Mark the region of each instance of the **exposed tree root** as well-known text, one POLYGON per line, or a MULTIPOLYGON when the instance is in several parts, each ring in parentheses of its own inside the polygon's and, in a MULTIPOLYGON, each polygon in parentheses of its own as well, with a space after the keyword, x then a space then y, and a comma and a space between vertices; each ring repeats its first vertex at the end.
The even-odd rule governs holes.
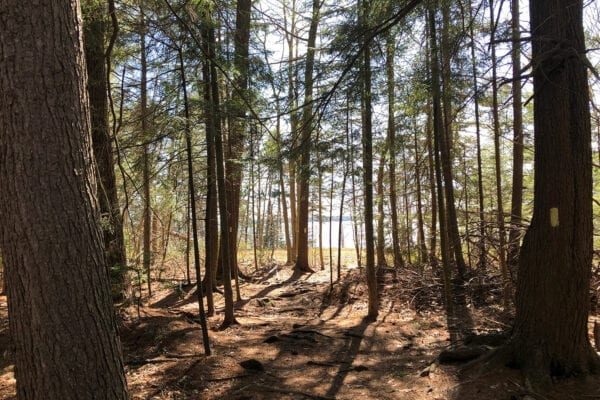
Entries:
POLYGON ((479 357, 485 354, 490 351, 489 347, 481 345, 476 346, 462 346, 454 348, 447 349, 441 352, 439 356, 439 362, 442 364, 458 363, 470 361, 479 357))
POLYGON ((240 325, 240 323, 235 318, 231 321, 224 320, 220 326, 219 325, 218 331, 222 331, 226 330, 234 325, 240 325))
POLYGON ((554 382, 567 378, 583 377, 587 375, 600 373, 600 359, 596 353, 591 351, 577 367, 564 367, 561 363, 539 349, 525 354, 517 349, 513 341, 509 342, 480 358, 474 360, 465 366, 462 371, 463 374, 478 377, 505 367, 519 369, 522 373, 525 385, 528 390, 545 391, 551 388, 554 382))

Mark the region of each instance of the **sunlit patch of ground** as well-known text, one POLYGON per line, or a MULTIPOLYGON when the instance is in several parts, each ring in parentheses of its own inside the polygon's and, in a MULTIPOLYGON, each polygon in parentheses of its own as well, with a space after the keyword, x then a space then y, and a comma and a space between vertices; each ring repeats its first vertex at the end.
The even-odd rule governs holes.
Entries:
MULTIPOLYGON (((241 281, 242 302, 236 302, 236 315, 240 324, 219 332, 220 313, 209 319, 212 356, 204 356, 200 326, 195 319, 198 309, 195 288, 164 283, 156 284, 153 299, 145 299, 138 319, 136 307, 131 308, 122 313, 121 334, 124 346, 127 377, 132 399, 379 399, 450 399, 457 400, 494 399, 585 399, 600 398, 599 386, 596 380, 559 382, 553 390, 542 395, 527 388, 518 371, 503 368, 485 376, 462 376, 457 365, 438 365, 437 356, 451 343, 442 306, 441 283, 433 272, 407 270, 394 274, 389 269, 380 279, 380 315, 375 323, 363 322, 367 309, 363 270, 349 264, 344 267, 341 281, 331 289, 328 269, 309 275, 293 276, 291 267, 272 263, 255 272, 253 265, 245 264, 244 271, 251 275, 252 281, 241 281)), ((492 332, 504 329, 511 321, 494 303, 499 291, 493 284, 482 290, 473 287, 467 298, 475 297, 478 301, 466 303, 476 332, 492 332)), ((5 297, 0 297, 0 352, 5 355, 0 364, 0 400, 14 397, 14 379, 8 346, 5 297)), ((217 311, 223 308, 222 296, 216 293, 217 311)))

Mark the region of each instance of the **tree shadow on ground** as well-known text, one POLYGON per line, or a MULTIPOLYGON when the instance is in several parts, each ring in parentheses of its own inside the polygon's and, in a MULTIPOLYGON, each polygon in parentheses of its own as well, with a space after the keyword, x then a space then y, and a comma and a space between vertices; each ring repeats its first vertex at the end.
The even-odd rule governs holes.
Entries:
POLYGON ((347 271, 340 280, 326 291, 325 291, 321 297, 321 303, 318 312, 318 317, 321 318, 326 310, 330 307, 332 303, 336 303, 336 309, 328 319, 328 320, 332 320, 339 316, 342 311, 349 303, 353 302, 357 299, 351 291, 352 287, 356 288, 360 282, 356 279, 352 279, 350 275, 350 271, 347 271))
MULTIPOLYGON (((326 327, 315 325, 295 325, 293 329, 279 332, 278 336, 272 336, 261 342, 249 345, 253 347, 273 346, 278 349, 276 355, 267 360, 262 359, 260 370, 248 371, 238 368, 229 368, 229 376, 236 380, 234 384, 217 398, 222 399, 255 399, 296 398, 303 397, 321 400, 335 398, 350 374, 360 375, 367 385, 370 380, 367 375, 374 374, 383 369, 377 365, 353 365, 361 351, 361 347, 367 338, 366 329, 373 324, 363 319, 357 324, 348 328, 326 327), (291 397, 281 397, 286 395, 291 397)), ((207 380, 227 380, 218 376, 207 380)))
POLYGON ((364 334, 370 323, 367 319, 364 319, 359 325, 352 329, 352 335, 349 341, 344 345, 340 351, 340 353, 344 355, 340 361, 343 363, 340 366, 332 381, 330 386, 325 395, 327 397, 334 397, 341 389, 348 374, 352 369, 347 368, 345 364, 351 365, 355 359, 359 351, 364 334))
POLYGON ((455 345, 461 342, 466 337, 472 333, 474 328, 474 322, 468 306, 466 290, 465 284, 460 280, 456 279, 451 282, 451 293, 450 295, 451 307, 446 307, 447 326, 450 337, 450 341, 451 345, 455 345))
MULTIPOLYGON (((246 299, 239 301, 235 302, 235 309, 243 309, 251 300, 264 298, 265 297, 272 292, 280 288, 282 288, 300 280, 303 276, 305 281, 309 279, 312 274, 308 274, 294 269, 292 274, 289 278, 284 281, 266 286, 265 288, 254 295, 246 299)), ((265 279, 263 282, 267 282, 265 279)))
POLYGON ((174 287, 171 293, 165 297, 155 302, 150 305, 151 308, 161 309, 165 309, 173 307, 185 305, 190 303, 196 300, 195 293, 198 287, 194 284, 189 285, 185 285, 179 286, 174 287), (189 296, 191 292, 194 296, 189 296))
POLYGON ((127 327, 121 331, 120 338, 127 354, 137 357, 142 354, 146 358, 153 358, 167 351, 177 343, 184 341, 186 334, 200 330, 200 326, 190 322, 183 316, 164 316, 144 316, 138 321, 127 325, 127 327))
MULTIPOLYGON (((432 365, 437 354, 448 346, 445 317, 440 306, 439 285, 429 290, 433 293, 424 295, 423 299, 428 302, 422 312, 407 308, 412 302, 414 292, 405 288, 405 280, 417 279, 409 273, 398 276, 398 280, 385 273, 380 283, 382 297, 379 318, 372 324, 360 318, 366 314, 366 288, 362 270, 350 270, 332 292, 323 277, 306 282, 308 276, 301 274, 288 278, 292 271, 288 270, 282 282, 273 280, 267 288, 253 280, 252 297, 245 301, 239 314, 243 324, 218 333, 211 331, 211 346, 215 355, 203 356, 201 332, 180 314, 175 318, 152 320, 168 329, 153 332, 153 337, 160 345, 148 346, 140 357, 152 358, 146 367, 137 368, 130 364, 128 378, 132 392, 139 398, 197 398, 239 400, 364 398, 405 399, 443 398, 447 400, 472 400, 481 398, 439 397, 442 389, 450 393, 460 392, 463 381, 452 391, 419 373, 432 365), (242 363, 254 359, 257 364, 257 369, 245 368, 242 363), (156 350, 168 341, 167 352, 156 350), (263 305, 251 299, 270 300, 263 305)), ((466 298, 462 304, 467 310, 470 306, 466 298)), ((137 332, 144 330, 144 326, 135 326, 137 332)))

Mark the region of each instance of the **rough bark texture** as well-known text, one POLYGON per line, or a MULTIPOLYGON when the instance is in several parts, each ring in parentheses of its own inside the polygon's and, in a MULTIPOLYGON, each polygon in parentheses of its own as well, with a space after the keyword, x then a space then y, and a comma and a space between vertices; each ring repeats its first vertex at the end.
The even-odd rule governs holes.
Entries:
POLYGON ((437 198, 435 172, 435 167, 433 145, 433 114, 431 105, 427 104, 427 116, 426 137, 428 168, 428 178, 430 197, 430 209, 431 221, 429 233, 429 241, 430 245, 429 250, 429 261, 433 266, 437 265, 437 257, 436 253, 437 245, 437 198))
POLYGON ((246 109, 249 68, 249 47, 251 4, 251 0, 238 0, 236 8, 236 26, 234 36, 234 66, 236 72, 231 102, 231 113, 229 117, 229 135, 226 148, 226 165, 225 169, 226 175, 226 191, 229 213, 229 239, 231 268, 237 270, 237 242, 240 208, 240 201, 242 177, 242 156, 244 149, 246 134, 246 109))
MULTIPOLYGON (((363 164, 364 204, 365 229, 366 251, 366 278, 368 289, 368 313, 367 318, 371 320, 376 320, 378 313, 378 292, 375 261, 374 242, 373 211, 373 171, 372 138, 372 103, 371 80, 370 47, 365 38, 363 45, 363 50, 361 70, 361 110, 362 132, 363 164)), ((368 13, 370 5, 368 0, 359 0, 359 26, 368 27, 368 13)))
POLYGON ((376 251, 377 267, 387 267, 387 263, 385 257, 385 249, 384 216, 384 172, 386 152, 385 149, 379 163, 377 177, 377 242, 376 251))
POLYGON ((188 192, 191 215, 193 242, 194 265, 196 275, 197 297, 199 308, 199 314, 202 331, 204 349, 206 356, 211 354, 206 316, 203 301, 203 289, 201 279, 200 259, 196 204, 196 194, 194 182, 193 149, 191 139, 191 135, 190 110, 187 91, 187 84, 183 54, 181 47, 178 50, 178 57, 180 65, 181 83, 181 88, 183 96, 185 121, 185 136, 187 161, 188 183, 188 192))
POLYGON ((152 215, 151 209, 150 170, 150 159, 148 139, 148 118, 147 95, 147 64, 145 22, 143 7, 140 11, 141 17, 140 30, 140 64, 141 68, 140 97, 141 129, 141 135, 144 142, 143 146, 142 163, 143 172, 142 174, 143 180, 142 184, 143 188, 143 200, 144 204, 143 217, 143 267, 147 275, 147 280, 148 296, 152 297, 151 276, 152 255, 151 244, 152 225, 151 221, 152 215))
POLYGON ((447 223, 442 173, 442 167, 440 151, 443 134, 443 126, 441 100, 439 61, 439 51, 437 43, 437 35, 435 9, 433 4, 429 6, 428 13, 428 24, 431 56, 430 57, 431 81, 432 112, 433 132, 433 146, 437 202, 440 238, 440 246, 441 252, 445 302, 447 315, 449 316, 453 315, 452 305, 451 282, 451 272, 452 252, 448 242, 447 223))
MULTIPOLYGON (((297 14, 296 11, 296 1, 292 0, 290 4, 285 3, 289 11, 283 14, 284 25, 286 33, 285 36, 288 49, 287 81, 288 79, 287 105, 290 115, 290 129, 293 143, 297 142, 298 130, 298 115, 297 111, 298 106, 297 79, 298 68, 294 68, 294 63, 299 51, 296 23, 297 14), (288 14, 289 16, 289 26, 288 23, 288 14)), ((296 170, 295 161, 292 157, 288 163, 289 188, 290 206, 291 241, 292 253, 290 264, 296 260, 298 245, 298 218, 297 207, 296 184, 296 170)))
POLYGON ((113 148, 110 134, 108 114, 108 87, 105 52, 105 42, 108 19, 107 8, 105 2, 87 1, 83 4, 84 26, 84 41, 88 80, 88 91, 90 108, 93 151, 97 169, 98 195, 99 204, 102 221, 102 229, 108 268, 111 272, 111 280, 113 291, 113 298, 117 299, 122 297, 127 285, 125 268, 126 262, 122 220, 118 200, 117 188, 114 167, 113 148))
POLYGON ((396 134, 395 123, 396 125, 395 114, 395 83, 394 68, 395 46, 395 39, 389 34, 386 43, 386 74, 388 102, 388 119, 387 140, 390 157, 389 164, 389 199, 391 207, 391 223, 392 243, 394 258, 394 267, 399 268, 404 267, 404 262, 401 251, 399 238, 396 185, 396 143, 395 138, 396 134))
POLYGON ((0 51, 3 61, 0 65, 0 192, 0 241, 9 279, 8 291, 11 336, 15 347, 15 367, 18 397, 22 399, 128 399, 119 342, 117 337, 97 205, 85 67, 79 6, 77 1, 51 1, 35 3, 8 0, 0 3, 0 51))
MULTIPOLYGON (((217 204, 216 162, 215 145, 214 141, 216 126, 220 122, 216 116, 212 97, 210 71, 210 60, 206 59, 203 63, 202 69, 203 73, 203 83, 205 106, 205 118, 207 150, 207 185, 205 217, 205 275, 203 284, 207 295, 207 314, 210 316, 214 315, 215 309, 213 295, 213 287, 216 281, 218 262, 218 227, 217 204)), ((208 42, 212 26, 206 26, 203 31, 204 37, 203 49, 208 58, 211 56, 211 47, 208 42)))
POLYGON ((305 99, 302 112, 301 141, 301 154, 298 179, 299 185, 297 257, 294 269, 304 272, 313 272, 309 265, 308 254, 308 231, 309 209, 310 167, 311 137, 313 126, 313 109, 312 105, 313 85, 313 75, 316 37, 319 18, 319 10, 320 4, 319 0, 313 0, 312 17, 308 37, 305 76, 305 99))
POLYGON ((317 208, 318 216, 318 235, 319 239, 318 243, 319 249, 319 253, 320 265, 322 271, 325 267, 324 261, 323 244, 322 236, 323 238, 323 225, 322 202, 322 184, 323 182, 321 162, 320 157, 317 163, 318 177, 318 204, 317 208))
POLYGON ((513 107, 513 160, 512 183, 511 210, 508 251, 508 266, 514 280, 516 277, 516 272, 518 265, 520 226, 522 222, 523 182, 523 168, 524 154, 523 139, 522 94, 520 76, 521 72, 520 57, 521 49, 519 20, 519 0, 512 0, 512 35, 511 52, 513 81, 512 85, 513 107))
POLYGON ((442 19, 441 44, 439 51, 441 58, 441 65, 440 76, 442 84, 441 98, 444 122, 443 129, 439 137, 440 155, 446 204, 445 204, 448 246, 453 256, 459 276, 463 277, 466 269, 458 227, 454 186, 453 159, 452 151, 453 145, 453 133, 452 88, 451 66, 455 51, 450 44, 451 38, 452 22, 450 18, 450 1, 441 1, 442 19))
MULTIPOLYGON (((220 121, 220 102, 217 69, 216 66, 216 40, 214 30, 211 25, 207 30, 205 39, 208 45, 208 75, 210 87, 210 98, 209 105, 212 116, 212 143, 214 144, 216 183, 216 188, 218 203, 219 217, 221 232, 229 232, 228 208, 227 199, 225 191, 225 165, 222 135, 220 121)), ((221 255, 222 259, 222 267, 225 305, 224 312, 224 320, 221 328, 225 328, 237 322, 234 315, 233 298, 233 292, 231 282, 231 259, 228 251, 224 251, 221 255)), ((229 235, 221 235, 222 245, 222 249, 229 249, 229 235)), ((212 24, 212 17, 209 23, 212 24)))
MULTIPOLYGON (((498 260, 503 282, 503 305, 508 308, 510 301, 510 286, 506 261, 506 238, 504 218, 503 196, 502 189, 501 153, 500 142, 500 127, 498 99, 497 70, 497 63, 495 47, 496 29, 494 22, 490 22, 490 30, 492 73, 492 112, 494 139, 494 150, 496 194, 497 218, 499 246, 498 253, 498 260)), ((490 21, 495 21, 494 0, 489 0, 490 21)))
MULTIPOLYGON (((485 241, 485 224, 484 199, 482 165, 481 136, 480 121, 479 98, 479 90, 475 49, 475 38, 473 24, 471 23, 469 28, 470 36, 470 47, 472 74, 474 95, 474 110, 476 137, 477 157, 477 171, 479 212, 479 253, 478 268, 485 271, 487 253, 485 241)), ((473 8, 470 4, 469 9, 469 18, 473 20, 473 8)))
POLYGON ((277 121, 277 129, 276 129, 278 141, 278 147, 280 162, 278 166, 280 198, 284 227, 284 234, 286 246, 286 265, 292 264, 293 252, 290 230, 290 223, 288 215, 288 207, 284 177, 284 164, 283 157, 281 153, 282 144, 281 143, 281 134, 280 119, 278 116, 277 121))
POLYGON ((414 133, 415 163, 415 176, 417 204, 417 224, 419 252, 419 262, 422 264, 426 264, 428 260, 428 256, 425 235, 423 211, 421 181, 421 161, 419 153, 418 138, 417 129, 414 133))
POLYGON ((587 326, 590 301, 588 297, 590 279, 592 248, 592 191, 591 136, 587 74, 583 59, 585 55, 582 22, 582 2, 578 0, 531 0, 530 4, 534 79, 534 115, 535 155, 534 214, 523 243, 516 297, 517 310, 512 343, 514 361, 533 375, 565 376, 597 370, 598 360, 587 337, 587 326))
MULTIPOLYGON (((295 262, 297 254, 298 242, 298 218, 297 207, 296 184, 296 173, 295 162, 291 159, 288 164, 289 187, 290 205, 291 224, 292 242, 292 262, 295 262)), ((292 132, 294 132, 293 124, 291 124, 292 128, 292 132)))

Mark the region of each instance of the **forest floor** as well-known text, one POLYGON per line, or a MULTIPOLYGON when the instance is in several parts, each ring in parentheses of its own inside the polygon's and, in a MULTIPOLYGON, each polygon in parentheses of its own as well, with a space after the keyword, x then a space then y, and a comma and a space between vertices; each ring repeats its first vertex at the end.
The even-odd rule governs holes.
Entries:
MULTIPOLYGON (((272 264, 254 272, 251 281, 242 281, 241 288, 243 300, 235 304, 238 325, 220 331, 221 313, 209 318, 211 356, 204 356, 200 326, 195 318, 198 307, 194 288, 170 283, 157 284, 152 298, 141 307, 139 319, 135 307, 122 311, 120 328, 129 387, 133 399, 235 399, 239 400, 268 399, 319 399, 494 400, 600 399, 600 385, 597 378, 571 379, 556 383, 545 393, 530 391, 517 370, 498 369, 486 374, 461 373, 462 364, 441 364, 438 355, 450 346, 450 335, 442 305, 442 282, 430 272, 406 270, 395 275, 389 270, 380 277, 381 300, 379 317, 372 323, 364 321, 367 309, 363 270, 356 268, 343 268, 341 282, 330 289, 329 274, 325 270, 303 275, 293 274, 290 266, 272 264)), ((468 292, 466 308, 470 315, 471 331, 478 333, 500 332, 510 326, 510 315, 504 314, 498 306, 499 287, 488 283, 468 292)), ((0 297, 0 399, 14 399, 15 383, 9 345, 6 298, 0 297)), ((217 312, 223 309, 222 296, 216 294, 217 312)))

